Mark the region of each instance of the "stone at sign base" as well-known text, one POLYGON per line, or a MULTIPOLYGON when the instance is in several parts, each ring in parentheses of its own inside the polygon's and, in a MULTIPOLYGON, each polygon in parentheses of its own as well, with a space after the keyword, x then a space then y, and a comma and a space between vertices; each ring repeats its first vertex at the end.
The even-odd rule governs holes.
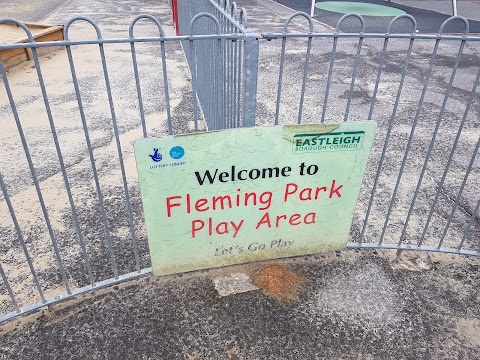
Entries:
POLYGON ((393 270, 401 270, 408 271, 421 272, 430 271, 434 269, 434 265, 432 260, 428 253, 422 252, 411 251, 402 252, 402 253, 390 262, 390 264, 393 270))
POLYGON ((235 273, 228 276, 214 279, 213 282, 215 288, 219 295, 223 297, 235 294, 242 293, 260 289, 254 285, 249 277, 244 273, 235 273))

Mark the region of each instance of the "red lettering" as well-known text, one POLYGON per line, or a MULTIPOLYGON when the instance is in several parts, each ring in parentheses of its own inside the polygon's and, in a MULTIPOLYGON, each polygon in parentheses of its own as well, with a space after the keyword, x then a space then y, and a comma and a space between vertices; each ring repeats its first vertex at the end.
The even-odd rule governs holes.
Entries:
POLYGON ((195 203, 195 210, 199 212, 203 212, 209 210, 209 207, 201 208, 204 206, 208 203, 208 199, 204 198, 199 198, 195 203))
POLYGON ((303 201, 308 200, 312 200, 312 193, 313 189, 311 188, 305 188, 300 192, 299 197, 299 199, 303 201))
POLYGON ((257 222, 256 229, 258 229, 261 225, 266 224, 270 229, 271 227, 271 225, 269 213, 268 212, 264 214, 258 223, 257 222))
POLYGON ((284 196, 284 202, 286 202, 288 198, 289 195, 293 195, 298 189, 298 185, 297 185, 294 183, 288 183, 286 186, 284 196), (293 191, 290 190, 291 187, 293 187, 293 191))
POLYGON ((316 222, 316 213, 314 212, 310 212, 312 213, 307 213, 304 218, 304 223, 307 224, 315 224, 316 222), (310 217, 310 220, 307 219, 310 217))
POLYGON ((297 213, 292 215, 291 216, 289 220, 289 224, 293 226, 296 226, 301 224, 301 219, 300 221, 301 215, 297 213))
POLYGON ((276 217, 276 225, 277 229, 279 227, 279 223, 281 219, 282 219, 286 220, 287 218, 287 216, 285 215, 280 215, 276 217))
POLYGON ((181 196, 174 196, 166 198, 167 216, 170 217, 171 217, 171 208, 176 207, 182 205, 179 203, 171 203, 171 200, 176 199, 180 199, 183 197, 181 196))
POLYGON ((199 231, 204 228, 205 224, 204 221, 200 220, 194 220, 193 222, 192 220, 191 228, 192 238, 195 238, 197 230, 198 231, 199 231), (195 225, 200 224, 197 226, 195 225))
POLYGON ((257 203, 257 195, 254 191, 253 193, 245 193, 245 198, 244 205, 247 206, 250 198, 253 198, 253 205, 256 205, 257 203))
POLYGON ((336 180, 332 180, 332 184, 331 186, 329 198, 332 198, 333 194, 335 194, 339 197, 337 198, 341 198, 341 195, 339 191, 343 186, 343 185, 338 186, 340 187, 335 188, 336 180))
POLYGON ((319 195, 319 192, 322 191, 327 192, 327 187, 317 187, 316 189, 315 196, 315 200, 317 200, 319 195))
POLYGON ((216 227, 216 233, 220 235, 224 234, 228 234, 229 233, 228 228, 228 223, 226 222, 220 222, 216 227))

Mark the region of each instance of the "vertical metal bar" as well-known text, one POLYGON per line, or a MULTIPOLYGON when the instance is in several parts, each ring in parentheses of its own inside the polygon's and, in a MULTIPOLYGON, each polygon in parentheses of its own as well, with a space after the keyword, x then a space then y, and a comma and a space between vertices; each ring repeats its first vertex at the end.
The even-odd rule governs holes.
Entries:
POLYGON ((69 64, 78 105, 86 142, 90 161, 93 173, 96 190, 103 222, 107 245, 112 265, 112 270, 115 278, 118 278, 118 274, 117 267, 110 235, 109 224, 105 208, 99 180, 93 153, 93 149, 90 138, 82 101, 78 82, 70 44, 66 46, 66 47, 69 64))
POLYGON ((238 53, 238 49, 240 41, 236 40, 234 40, 233 47, 233 82, 234 90, 232 96, 233 103, 232 106, 232 127, 238 127, 236 126, 237 104, 237 98, 239 90, 239 88, 237 82, 237 63, 238 59, 237 55, 238 53))
MULTIPOLYGON (((480 208, 480 198, 477 202, 477 204, 473 212, 466 228, 465 228, 463 236, 461 241, 457 248, 457 250, 461 250, 467 238, 469 232, 475 220, 480 208)), ((480 246, 478 250, 479 252, 480 250, 480 246)))
POLYGON ((372 97, 368 118, 370 120, 372 119, 373 111, 375 106, 377 95, 379 85, 384 62, 389 39, 388 37, 391 33, 393 27, 396 22, 402 19, 407 19, 411 22, 413 26, 412 33, 412 38, 413 40, 416 34, 416 30, 417 26, 416 21, 411 15, 403 14, 404 15, 399 15, 392 19, 389 24, 387 29, 387 33, 385 35, 384 43, 382 52, 379 66, 376 79, 374 91, 372 97))
POLYGON ((462 183, 456 197, 446 225, 443 232, 439 243, 437 248, 440 249, 445 239, 448 230, 452 220, 459 201, 462 194, 468 178, 473 168, 480 146, 480 137, 479 137, 468 167, 462 183))
POLYGON ((20 312, 20 309, 16 300, 13 292, 6 275, 2 266, 0 262, 0 275, 6 288, 8 293, 10 297, 10 299, 16 311, 16 312, 20 312))
POLYGON ((311 49, 312 43, 312 37, 308 37, 306 57, 304 65, 303 77, 302 84, 301 93, 297 123, 301 125, 303 112, 304 99, 305 95, 306 83, 308 73, 308 69, 310 58, 311 49))
MULTIPOLYGON (((399 183, 403 174, 403 169, 405 165, 406 161, 413 138, 414 132, 422 109, 425 96, 434 64, 439 45, 440 40, 437 39, 432 53, 428 70, 426 75, 422 92, 417 109, 416 115, 413 121, 412 126, 402 162, 399 174, 397 178, 397 183, 399 183)), ((371 211, 375 194, 384 160, 387 147, 390 139, 390 135, 393 125, 393 118, 391 118, 388 127, 384 145, 378 167, 367 210, 360 238, 360 243, 362 242, 365 234, 366 228, 371 211)))
POLYGON ((364 37, 359 37, 359 42, 357 47, 357 51, 352 75, 352 79, 346 108, 344 116, 344 121, 345 123, 348 119, 351 101, 352 100, 355 82, 358 65, 359 63, 361 50, 363 42, 364 37))
POLYGON ((172 122, 170 104, 169 86, 168 81, 167 65, 166 60, 165 40, 160 40, 161 52, 162 64, 164 87, 166 106, 167 115, 168 123, 168 134, 172 136, 172 122))
MULTIPOLYGON (((15 229, 17 233, 17 237, 21 246, 27 261, 36 288, 43 303, 47 302, 39 282, 38 276, 34 268, 33 263, 25 243, 22 232, 21 230, 8 194, 2 175, 0 173, 0 186, 11 217, 14 224, 15 229)), ((17 117, 18 116, 16 107, 14 111, 14 116, 17 117)), ((4 68, 3 67, 0 60, 0 68, 4 68)), ((5 82, 5 83, 7 87, 7 82, 5 82)), ((9 91, 6 92, 9 93, 9 91)))
MULTIPOLYGON (((222 129, 228 128, 227 120, 226 115, 226 108, 227 76, 228 68, 227 49, 227 40, 219 40, 222 47, 222 65, 221 70, 222 68, 221 76, 222 88, 221 97, 222 111, 220 121, 221 119, 222 129)), ((223 21, 224 25, 224 28, 222 33, 226 33, 226 20, 224 16, 222 16, 223 21)))
POLYGON ((282 90, 283 76, 283 71, 285 55, 285 51, 287 38, 283 36, 282 42, 281 55, 280 59, 279 76, 277 93, 276 108, 275 121, 275 125, 279 125, 279 116, 281 97, 282 90))
MULTIPOLYGON (((163 71, 166 102, 167 118, 168 120, 169 134, 171 134, 171 122, 169 98, 168 87, 168 82, 166 79, 166 66, 164 44, 163 38, 164 34, 163 28, 159 20, 151 15, 139 15, 132 20, 129 27, 129 37, 133 63, 137 94, 139 104, 142 128, 144 137, 147 137, 147 133, 143 103, 139 78, 138 65, 136 55, 134 32, 134 27, 139 20, 144 19, 150 20, 152 22, 157 26, 161 40, 160 39, 163 71)), ((174 14, 176 31, 177 35, 180 31, 178 23, 178 9, 177 4, 175 1, 174 14)), ((185 53, 187 51, 184 46, 185 53)), ((99 30, 97 34, 100 34, 99 30)))
MULTIPOLYGON (((233 60, 233 49, 234 45, 232 40, 228 40, 229 50, 229 77, 228 81, 229 85, 229 94, 227 98, 228 100, 228 110, 229 128, 233 128, 233 100, 235 92, 234 88, 235 84, 233 82, 233 69, 234 65, 233 60)), ((233 27, 231 30, 232 30, 233 33, 233 27)))
POLYGON ((378 70, 373 93, 368 118, 370 121, 372 118, 373 112, 376 101, 378 89, 380 82, 381 75, 383 68, 383 66, 385 59, 386 52, 388 44, 388 38, 385 38, 382 52, 378 70))
MULTIPOLYGON (((229 114, 229 110, 230 82, 230 44, 231 40, 226 39, 224 40, 225 56, 225 73, 224 77, 225 85, 225 91, 223 95, 224 99, 225 107, 225 127, 226 129, 230 128, 229 114)), ((226 25, 225 34, 230 33, 230 28, 229 17, 225 16, 226 25)))
POLYGON ((222 61, 223 63, 222 39, 216 40, 218 41, 212 40, 217 49, 213 53, 217 52, 218 56, 216 57, 216 61, 214 61, 215 67, 214 71, 215 77, 216 109, 216 125, 215 130, 223 129, 224 124, 224 120, 222 114, 224 109, 223 104, 223 95, 221 90, 224 86, 223 77, 224 74, 222 61))
POLYGON ((259 50, 259 44, 258 35, 254 34, 246 34, 244 42, 244 72, 243 111, 243 126, 246 127, 255 126, 256 106, 258 72, 259 50))
MULTIPOLYGON (((214 130, 216 126, 215 122, 218 104, 216 103, 215 92, 216 81, 215 77, 216 75, 214 71, 215 69, 216 54, 214 51, 214 44, 213 40, 202 40, 195 44, 203 44, 205 45, 196 47, 197 52, 204 51, 201 55, 196 57, 202 59, 207 59, 207 63, 205 60, 201 61, 198 65, 200 69, 196 68, 199 72, 203 69, 204 79, 199 78, 196 84, 205 84, 205 88, 212 88, 207 90, 210 92, 206 94, 200 90, 199 95, 204 97, 206 101, 199 100, 201 108, 203 112, 205 122, 208 126, 208 130, 214 130), (208 49, 206 53, 204 49, 208 49)), ((213 23, 209 21, 206 32, 209 34, 215 34, 216 29, 213 23)), ((215 15, 218 15, 218 11, 215 7, 215 15)))
POLYGON ((457 7, 456 0, 452 0, 452 12, 453 16, 457 16, 457 7))
POLYGON ((125 197, 125 201, 126 205, 131 238, 133 247, 136 266, 136 270, 139 271, 140 267, 137 242, 136 238, 129 193, 123 156, 115 110, 113 100, 109 76, 108 72, 103 44, 99 44, 99 48, 107 93, 111 116, 114 130, 114 134, 116 142, 118 158, 120 166, 125 197))
MULTIPOLYGON (((406 74, 411 57, 412 48, 413 48, 414 39, 411 39, 409 45, 406 58, 399 85, 396 96, 396 98, 392 112, 391 119, 390 123, 393 124, 395 118, 403 87, 406 74)), ((402 162, 400 171, 395 187, 389 206, 380 238, 379 243, 382 245, 385 234, 391 212, 393 208, 394 200, 396 196, 399 187, 401 175, 403 172, 405 162, 402 162)))
POLYGON ((434 145, 445 109, 449 96, 452 86, 465 44, 465 40, 462 40, 459 51, 457 55, 453 70, 447 87, 442 105, 436 124, 428 150, 425 159, 415 191, 402 231, 399 242, 399 246, 404 240, 411 215, 422 184, 423 179, 434 145))
MULTIPOLYGON (((231 65, 230 46, 231 40, 225 40, 226 56, 226 97, 224 94, 224 96, 226 100, 225 109, 226 114, 225 118, 226 128, 231 128, 230 115, 230 108, 231 86, 231 77, 230 79, 231 68, 230 63, 231 65)), ((229 27, 229 23, 228 26, 228 30, 230 30, 229 27)))
MULTIPOLYGON (((219 92, 217 87, 219 83, 218 76, 219 76, 218 71, 219 71, 218 64, 219 50, 217 50, 217 42, 214 40, 209 40, 206 42, 211 50, 209 51, 209 55, 211 59, 209 66, 205 68, 208 70, 208 82, 211 83, 212 89, 212 95, 206 102, 210 108, 210 114, 207 118, 211 124, 210 128, 213 130, 219 129, 219 106, 220 108, 219 99, 219 92)), ((211 34, 216 34, 220 32, 213 24, 209 24, 212 26, 211 34)))
POLYGON ((147 133, 145 117, 144 110, 143 101, 139 77, 138 67, 136 54, 135 43, 133 39, 130 43, 134 73, 135 80, 139 107, 143 136, 145 138, 147 137, 147 133))
MULTIPOLYGON (((235 84, 233 80, 234 74, 234 60, 233 56, 235 44, 233 40, 229 40, 230 58, 229 64, 230 74, 229 82, 230 86, 230 94, 228 99, 229 101, 229 109, 230 128, 234 127, 233 103, 235 96, 235 84)), ((233 25, 231 25, 231 33, 236 33, 235 29, 233 25)))
MULTIPOLYGON (((75 204, 73 198, 63 158, 51 110, 39 62, 36 49, 32 47, 32 53, 43 98, 51 131, 60 165, 63 178, 65 185, 75 227, 78 237, 90 282, 91 285, 94 285, 94 281, 89 258, 86 248, 86 246, 79 222, 75 204)), ((54 246, 56 256, 62 270, 62 274, 64 281, 68 284, 64 267, 63 262, 60 256, 57 244, 55 241, 54 246)), ((70 294, 69 286, 66 286, 68 294, 70 294)))
POLYGON ((476 96, 476 90, 480 80, 480 69, 479 69, 476 77, 472 91, 470 94, 464 114, 451 149, 449 157, 444 169, 441 179, 437 186, 438 188, 433 202, 431 207, 421 236, 418 242, 418 247, 422 244, 424 239, 435 209, 446 178, 447 174, 449 170, 462 133, 471 105, 474 100, 476 96))
MULTIPOLYGON (((42 211, 55 254, 62 276, 63 283, 69 295, 71 292, 62 258, 61 258, 57 242, 53 231, 48 213, 43 197, 30 153, 16 107, 8 80, 6 74, 3 62, 0 61, 0 73, 3 79, 9 102, 13 112, 16 125, 25 153, 36 191, 42 211)), ((32 54, 35 53, 34 60, 36 57, 36 49, 32 49, 32 54)), ((36 59, 35 65, 38 66, 38 59, 36 59)), ((45 97, 44 87, 42 92, 45 97)))
MULTIPOLYGON (((198 111, 196 101, 200 99, 203 96, 198 96, 198 90, 197 86, 198 82, 197 75, 203 76, 209 73, 204 68, 196 69, 196 63, 197 54, 191 54, 192 62, 191 66, 192 80, 192 85, 194 96, 194 108, 195 130, 198 131, 198 111)), ((221 33, 221 26, 217 18, 215 18, 212 14, 206 13, 201 13, 194 16, 190 22, 190 36, 193 36, 193 30, 195 22, 202 17, 206 17, 212 20, 216 26, 216 34, 221 33)), ((217 107, 216 116, 220 110, 218 105, 220 102, 218 101, 220 96, 218 88, 218 71, 221 69, 220 64, 216 64, 214 71, 215 76, 214 87, 215 97, 217 100, 217 107)), ((217 55, 214 63, 221 61, 222 55, 220 45, 218 43, 217 50, 212 53, 217 55)), ((196 50, 191 37, 190 38, 190 49, 193 53, 196 50)), ((208 52, 208 42, 207 47, 203 47, 203 50, 208 52)), ((221 41, 221 39, 217 39, 216 41, 213 41, 215 46, 217 42, 221 41)), ((205 119, 208 126, 208 118, 206 115, 205 119)), ((215 124, 218 119, 214 119, 215 124)))
POLYGON ((326 105, 327 107, 329 93, 333 70, 334 60, 335 62, 336 50, 338 38, 339 37, 335 36, 334 39, 332 50, 331 58, 328 75, 324 100, 321 119, 321 123, 325 123, 326 105))
MULTIPOLYGON (((230 122, 229 114, 230 108, 229 104, 230 100, 230 60, 231 62, 230 53, 230 44, 231 40, 225 39, 225 43, 224 45, 226 57, 225 56, 226 61, 225 68, 226 66, 225 81, 225 91, 224 95, 225 101, 225 125, 227 129, 231 127, 230 122)), ((226 29, 226 33, 230 33, 230 24, 227 17, 226 25, 227 23, 226 29)))
MULTIPOLYGON (((208 52, 209 60, 208 64, 205 68, 206 72, 206 77, 207 83, 211 89, 208 98, 205 102, 208 109, 206 113, 205 120, 206 123, 209 123, 209 129, 214 130, 218 128, 217 120, 218 108, 219 107, 217 95, 217 87, 218 77, 216 64, 217 62, 218 55, 216 51, 216 42, 213 40, 204 41, 208 46, 209 51, 208 52)), ((212 28, 211 33, 214 33, 213 26, 212 24, 212 28)))
POLYGON ((191 59, 191 65, 190 70, 191 68, 192 84, 193 109, 194 121, 194 126, 195 132, 198 132, 198 119, 197 96, 197 81, 196 62, 196 58, 194 41, 190 38, 189 43, 191 59))
MULTIPOLYGON (((230 80, 229 78, 230 86, 229 109, 230 128, 235 128, 234 111, 234 100, 236 97, 236 85, 234 81, 235 68, 234 49, 236 47, 236 43, 231 40, 230 55, 230 80)), ((232 32, 236 29, 232 28, 232 32)))
POLYGON ((241 126, 241 120, 243 117, 243 110, 242 112, 244 102, 242 98, 242 94, 244 91, 245 84, 242 80, 244 75, 243 74, 244 70, 243 55, 244 41, 238 41, 238 59, 237 57, 238 64, 237 68, 238 70, 238 76, 237 81, 238 81, 237 104, 237 128, 241 126))

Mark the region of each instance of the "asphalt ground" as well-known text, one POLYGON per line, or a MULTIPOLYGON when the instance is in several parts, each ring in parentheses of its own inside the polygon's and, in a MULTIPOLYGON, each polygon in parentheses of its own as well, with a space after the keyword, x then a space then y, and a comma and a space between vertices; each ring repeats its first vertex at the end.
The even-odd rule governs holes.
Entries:
POLYGON ((26 22, 40 22, 46 18, 52 13, 56 11, 68 2, 68 0, 37 0, 33 1, 27 0, 0 0, 0 18, 15 18, 18 20, 26 22))
POLYGON ((221 298, 213 288, 212 279, 233 272, 242 272, 254 277, 261 264, 158 278, 147 278, 83 296, 45 311, 0 327, 0 359, 107 359, 272 360, 322 359, 343 360, 354 359, 403 360, 456 359, 474 360, 480 358, 480 301, 477 290, 480 279, 480 263, 473 261, 442 256, 434 258, 436 270, 428 272, 393 271, 385 254, 349 251, 287 260, 280 262, 310 280, 299 294, 299 301, 281 303, 257 290, 221 298))
MULTIPOLYGON (((353 0, 353 2, 361 2, 397 8, 404 11, 415 18, 417 22, 417 29, 419 33, 437 33, 442 23, 450 17, 450 15, 422 7, 422 1, 412 1, 407 5, 401 2, 389 2, 382 0, 353 0)), ((372 33, 385 33, 389 24, 393 17, 379 16, 363 16, 365 23, 365 32, 372 33)), ((323 23, 335 29, 339 20, 344 14, 322 10, 316 8, 314 14, 314 18, 323 23)), ((460 12, 459 15, 466 17, 469 21, 469 33, 480 33, 480 21, 475 20, 477 14, 480 9, 480 4, 474 4, 473 9, 473 19, 470 17, 471 11, 460 12)), ((310 13, 311 2, 308 0, 278 0, 278 3, 299 11, 310 13)), ((463 33, 465 29, 464 23, 457 20, 449 24, 445 29, 445 33, 463 33)), ((354 21, 346 21, 342 26, 340 30, 344 32, 359 32, 360 27, 358 19, 354 21)), ((411 22, 400 22, 394 26, 394 32, 403 33, 412 33, 412 27, 411 22)), ((440 6, 440 10, 444 10, 444 6, 440 6)))

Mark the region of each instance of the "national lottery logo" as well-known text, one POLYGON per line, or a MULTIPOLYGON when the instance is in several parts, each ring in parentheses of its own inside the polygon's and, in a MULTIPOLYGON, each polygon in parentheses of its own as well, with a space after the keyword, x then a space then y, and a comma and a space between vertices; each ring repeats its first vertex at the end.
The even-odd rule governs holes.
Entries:
POLYGON ((180 159, 185 155, 185 151, 183 147, 179 146, 175 146, 171 148, 169 153, 171 158, 176 159, 176 160, 180 159))
POLYGON ((154 153, 153 155, 149 155, 150 158, 155 162, 159 162, 162 160, 162 156, 161 153, 160 153, 158 148, 154 148, 153 151, 154 149, 154 153))

